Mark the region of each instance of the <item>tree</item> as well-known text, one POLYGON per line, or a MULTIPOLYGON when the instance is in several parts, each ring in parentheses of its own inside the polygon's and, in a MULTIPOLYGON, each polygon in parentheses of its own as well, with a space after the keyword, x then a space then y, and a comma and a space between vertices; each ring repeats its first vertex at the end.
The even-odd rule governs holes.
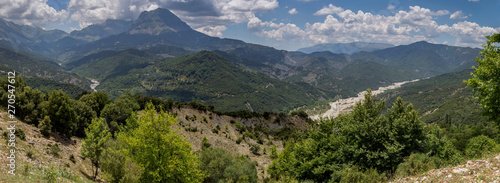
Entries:
POLYGON ((69 138, 75 132, 77 124, 77 114, 74 108, 74 100, 72 99, 66 94, 61 90, 54 90, 48 94, 48 100, 41 103, 40 106, 42 111, 41 116, 49 116, 52 122, 53 131, 58 132, 64 134, 69 138))
POLYGON ((477 67, 472 67, 475 69, 474 72, 469 80, 465 81, 469 86, 471 86, 476 93, 475 96, 479 99, 481 108, 484 110, 484 114, 494 121, 500 126, 500 56, 500 48, 493 43, 500 43, 500 34, 497 33, 491 36, 487 36, 487 42, 483 45, 485 49, 480 52, 480 57, 476 58, 478 65, 477 67))
POLYGON ((100 116, 102 111, 106 105, 107 104, 111 102, 111 100, 109 100, 107 95, 106 93, 98 92, 93 92, 93 93, 82 96, 79 100, 85 103, 93 109, 96 113, 99 118, 100 116))
POLYGON ((129 132, 122 132, 118 134, 117 138, 125 144, 125 152, 131 157, 133 162, 144 169, 140 182, 175 182, 176 180, 180 182, 201 182, 203 179, 203 173, 198 169, 199 163, 197 157, 191 151, 191 145, 181 136, 176 133, 173 125, 177 123, 177 118, 163 111, 156 113, 154 106, 149 103, 144 112, 137 120, 138 126, 129 132))
POLYGON ((81 153, 83 157, 90 158, 93 168, 95 168, 94 174, 93 176, 95 181, 97 176, 100 165, 101 155, 104 150, 104 146, 106 142, 110 139, 111 135, 108 129, 108 127, 104 119, 100 118, 98 119, 94 119, 87 129, 85 130, 86 134, 86 138, 82 140, 82 148, 81 153))
POLYGON ((76 121, 76 131, 75 135, 81 137, 85 137, 85 130, 91 122, 92 120, 93 119, 97 117, 96 112, 89 106, 85 103, 81 101, 75 99, 74 104, 74 108, 77 114, 76 121))
POLYGON ((40 132, 41 132, 43 136, 47 137, 51 135, 50 134, 52 128, 51 121, 49 116, 45 116, 40 125, 40 132))
POLYGON ((424 151, 425 147, 423 143, 425 139, 424 124, 420 121, 417 113, 411 104, 407 105, 399 97, 391 108, 386 113, 382 113, 385 101, 378 102, 369 89, 363 101, 356 104, 351 112, 334 119, 325 120, 320 123, 316 130, 312 130, 309 135, 310 138, 300 141, 296 144, 288 143, 285 148, 278 156, 269 167, 268 171, 272 177, 289 176, 302 180, 312 180, 316 182, 339 181, 343 178, 343 170, 351 165, 356 165, 364 171, 374 168, 379 172, 389 171, 393 172, 404 159, 412 153, 424 151))
POLYGON ((249 183, 254 182, 258 182, 257 170, 255 169, 256 163, 252 161, 248 158, 243 156, 239 156, 226 151, 222 149, 210 147, 202 150, 199 154, 201 164, 200 168, 207 176, 203 182, 206 183, 231 182, 245 182, 249 183))

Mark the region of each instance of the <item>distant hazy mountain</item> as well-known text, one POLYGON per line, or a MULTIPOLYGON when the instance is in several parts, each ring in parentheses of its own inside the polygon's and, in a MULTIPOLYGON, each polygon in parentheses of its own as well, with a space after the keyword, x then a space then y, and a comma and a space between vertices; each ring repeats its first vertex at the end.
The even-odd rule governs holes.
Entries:
POLYGON ((0 19, 0 45, 20 51, 29 52, 34 52, 44 54, 50 54, 55 52, 51 44, 49 44, 69 35, 63 31, 59 30, 53 30, 47 31, 40 28, 24 25, 18 25, 12 22, 0 19))
POLYGON ((100 24, 94 24, 84 28, 80 30, 76 30, 71 32, 70 35, 74 37, 77 37, 88 40, 93 41, 106 37, 122 33, 128 30, 132 22, 133 21, 117 20, 107 19, 104 23, 100 24))
POLYGON ((379 50, 391 47, 395 46, 394 45, 385 43, 375 43, 357 42, 353 42, 351 43, 328 43, 315 45, 310 47, 303 48, 296 50, 306 53, 311 53, 316 52, 329 51, 333 53, 345 53, 350 54, 362 51, 370 52, 372 51, 379 50))
POLYGON ((434 76, 450 72, 468 68, 477 63, 475 59, 479 54, 480 49, 476 48, 462 47, 451 46, 439 44, 434 44, 423 41, 406 45, 402 45, 372 52, 371 53, 361 52, 350 55, 351 59, 359 60, 372 61, 385 65, 399 67, 417 72, 426 77, 434 76))

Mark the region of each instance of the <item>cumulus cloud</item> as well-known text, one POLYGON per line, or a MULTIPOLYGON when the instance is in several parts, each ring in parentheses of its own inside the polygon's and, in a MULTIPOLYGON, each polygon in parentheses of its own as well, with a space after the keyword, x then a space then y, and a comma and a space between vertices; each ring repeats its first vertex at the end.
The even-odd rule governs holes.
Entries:
POLYGON ((450 15, 450 19, 465 19, 469 17, 467 15, 466 17, 462 11, 461 11, 458 11, 454 12, 454 13, 450 15))
POLYGON ((392 10, 396 8, 395 6, 391 4, 392 5, 388 5, 387 9, 390 10, 392 10))
POLYGON ((269 12, 278 7, 278 0, 105 0, 97 1, 71 0, 68 7, 73 13, 71 19, 79 22, 82 28, 91 24, 104 22, 107 19, 124 19, 133 20, 137 18, 141 12, 158 8, 165 8, 170 10, 184 21, 188 23, 192 28, 215 35, 221 35, 221 32, 212 32, 215 31, 223 31, 225 26, 228 25, 246 22, 253 17, 255 13, 262 12, 269 12))
POLYGON ((206 27, 201 27, 197 29, 196 30, 205 34, 210 35, 208 36, 218 37, 222 37, 222 32, 226 30, 228 28, 225 26, 204 26, 206 27))
POLYGON ((340 7, 335 6, 331 4, 328 5, 330 6, 325 6, 321 9, 314 13, 314 15, 327 15, 336 14, 344 11, 344 9, 340 7))
POLYGON ((297 8, 294 8, 288 11, 288 13, 292 15, 296 14, 299 12, 295 9, 297 8))
POLYGON ((440 25, 435 21, 435 17, 450 14, 447 10, 432 11, 429 9, 416 6, 410 6, 408 11, 401 10, 390 16, 369 13, 361 11, 355 12, 331 5, 324 7, 315 13, 315 15, 327 15, 323 22, 307 23, 302 29, 294 24, 275 23, 271 21, 262 22, 258 17, 251 18, 247 25, 251 30, 255 31, 257 35, 267 38, 279 40, 285 40, 299 39, 308 42, 320 43, 364 41, 371 42, 387 42, 395 44, 407 44, 412 42, 424 40, 432 42, 444 33, 450 34, 456 38, 455 44, 463 46, 480 46, 484 41, 484 37, 499 31, 500 28, 483 27, 475 23, 465 21, 456 23, 451 26, 445 25, 440 25))
POLYGON ((470 2, 479 2, 479 0, 467 0, 470 2))
POLYGON ((39 26, 43 26, 51 23, 52 22, 61 21, 65 20, 68 16, 68 12, 65 10, 58 11, 51 7, 47 5, 47 0, 2 0, 0 3, 0 18, 4 18, 10 21, 12 21, 18 24, 30 25, 39 26))

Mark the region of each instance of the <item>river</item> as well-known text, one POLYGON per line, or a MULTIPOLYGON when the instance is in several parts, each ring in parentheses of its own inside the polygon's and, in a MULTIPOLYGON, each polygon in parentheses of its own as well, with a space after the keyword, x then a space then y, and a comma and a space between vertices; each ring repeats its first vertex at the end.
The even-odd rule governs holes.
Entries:
POLYGON ((89 80, 91 81, 90 87, 94 92, 98 92, 97 91, 95 88, 101 83, 99 81, 92 79, 89 80))
MULTIPOLYGON (((365 91, 358 93, 356 97, 352 97, 344 99, 340 99, 334 102, 331 102, 330 105, 331 108, 324 113, 310 116, 311 119, 316 120, 322 118, 335 118, 340 114, 345 113, 351 111, 352 107, 358 102, 364 99, 364 94, 367 92, 365 91)), ((375 95, 379 94, 391 89, 395 89, 400 87, 405 84, 414 82, 419 81, 419 79, 415 79, 417 80, 406 81, 394 83, 391 85, 383 87, 380 87, 376 90, 372 90, 372 94, 375 95)))

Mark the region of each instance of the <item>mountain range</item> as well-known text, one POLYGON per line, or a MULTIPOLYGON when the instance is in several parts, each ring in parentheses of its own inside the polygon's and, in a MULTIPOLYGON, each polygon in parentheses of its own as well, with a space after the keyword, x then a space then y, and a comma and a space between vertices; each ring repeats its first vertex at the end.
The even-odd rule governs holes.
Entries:
POLYGON ((343 53, 352 54, 357 52, 364 51, 368 52, 394 47, 394 45, 385 43, 377 43, 357 42, 354 42, 350 43, 329 43, 319 44, 309 47, 301 48, 296 51, 307 53, 320 52, 324 51, 328 51, 334 53, 343 53))
POLYGON ((0 57, 15 54, 20 58, 24 55, 34 59, 17 59, 17 66, 7 59, 2 58, 0 62, 5 66, 4 70, 16 69, 27 75, 35 75, 85 87, 90 82, 86 79, 95 79, 101 83, 96 89, 107 93, 114 97, 127 93, 139 93, 185 101, 195 100, 207 104, 215 105, 222 110, 288 111, 296 107, 311 105, 316 101, 356 95, 360 91, 401 81, 434 76, 471 67, 480 50, 476 49, 419 42, 407 45, 394 46, 389 44, 361 43, 321 45, 303 52, 279 50, 272 47, 248 43, 239 40, 213 37, 204 34, 194 30, 166 8, 143 12, 136 21, 108 20, 101 24, 92 25, 79 31, 74 31, 69 34, 57 30, 47 31, 40 28, 18 25, 4 20, 0 20, 0 43, 7 51, 0 52, 0 57), (320 46, 335 49, 328 51, 321 51, 320 46), (42 68, 36 74, 27 71, 42 68), (57 73, 63 73, 68 76, 56 77, 57 73), (48 74, 39 74, 43 70, 48 74))

